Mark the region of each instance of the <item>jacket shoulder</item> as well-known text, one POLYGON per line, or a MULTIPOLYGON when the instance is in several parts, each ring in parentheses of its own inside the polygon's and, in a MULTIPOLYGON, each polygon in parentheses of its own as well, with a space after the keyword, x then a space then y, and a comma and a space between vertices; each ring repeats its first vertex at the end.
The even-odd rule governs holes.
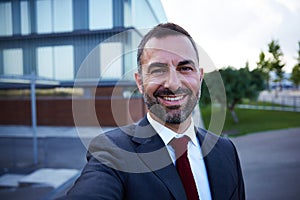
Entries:
POLYGON ((110 145, 118 147, 122 147, 122 149, 124 149, 128 150, 131 139, 136 127, 135 123, 130 125, 116 128, 106 132, 100 133, 99 135, 92 139, 89 145, 89 152, 93 152, 98 151, 101 149, 101 145, 103 148, 103 144, 105 144, 104 146, 110 145))
POLYGON ((236 156, 236 150, 234 145, 231 140, 227 137, 221 136, 213 133, 207 130, 201 128, 197 128, 196 130, 198 138, 200 142, 202 150, 206 156, 208 154, 212 151, 215 151, 219 153, 226 154, 228 154, 228 157, 231 158, 236 156))

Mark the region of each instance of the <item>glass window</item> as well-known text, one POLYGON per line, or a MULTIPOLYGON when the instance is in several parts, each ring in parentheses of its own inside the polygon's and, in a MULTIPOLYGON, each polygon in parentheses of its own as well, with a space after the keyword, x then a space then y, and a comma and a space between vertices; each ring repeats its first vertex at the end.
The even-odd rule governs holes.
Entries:
POLYGON ((37 4, 37 32, 40 33, 48 33, 52 32, 52 28, 51 3, 49 0, 40 0, 36 2, 37 4))
POLYGON ((124 66, 124 79, 130 80, 134 80, 134 78, 133 73, 137 71, 137 65, 136 61, 137 49, 136 47, 138 46, 140 41, 141 41, 141 34, 133 30, 132 30, 127 34, 128 38, 126 43, 124 43, 124 66))
POLYGON ((161 3, 161 0, 150 0, 152 1, 148 1, 148 2, 151 6, 155 16, 157 17, 160 22, 165 22, 167 21, 167 17, 166 17, 164 9, 161 3))
POLYGON ((133 26, 132 25, 132 15, 131 4, 131 0, 125 0, 124 3, 124 23, 125 27, 133 26))
POLYGON ((3 2, 5 3, 0 3, 0 36, 7 36, 12 35, 13 32, 12 27, 12 7, 11 2, 3 2))
POLYGON ((63 32, 70 31, 74 30, 73 29, 73 25, 72 6, 72 0, 38 0, 36 6, 37 4, 37 32, 40 33, 63 32))
POLYGON ((54 0, 53 10, 54 16, 53 15, 54 21, 54 32, 59 32, 72 31, 73 29, 73 25, 72 6, 72 0, 54 0))
POLYGON ((55 79, 62 80, 72 80, 74 77, 74 53, 73 46, 67 45, 69 46, 60 46, 54 47, 54 73, 55 79))
POLYGON ((28 2, 26 1, 21 1, 21 32, 24 36, 25 35, 30 33, 30 20, 29 11, 28 2))
POLYGON ((19 49, 7 49, 3 50, 3 55, 4 73, 6 75, 23 75, 23 54, 22 49, 18 48, 19 49))
POLYGON ((65 45, 67 46, 45 47, 39 47, 37 50, 37 64, 38 74, 40 77, 44 77, 53 79, 62 80, 72 80, 74 77, 74 51, 73 46, 69 45, 65 45))
POLYGON ((39 47, 37 50, 37 72, 38 76, 46 78, 54 78, 53 65, 53 48, 51 47, 39 47))
POLYGON ((153 0, 151 1, 147 0, 132 0, 132 9, 134 10, 133 15, 133 25, 139 28, 146 28, 155 26, 158 23, 167 21, 164 12, 163 8, 160 1, 158 0, 153 0))
POLYGON ((120 79, 122 76, 123 72, 122 68, 123 62, 123 46, 121 42, 112 42, 110 43, 101 43, 100 46, 100 67, 101 77, 104 79, 120 79))
POLYGON ((89 0, 89 26, 90 30, 103 29, 113 28, 113 9, 112 0, 100 0, 102 1, 96 0, 89 0))
POLYGON ((151 27, 157 23, 156 19, 150 8, 148 2, 147 4, 146 0, 138 0, 136 1, 135 2, 135 20, 135 24, 133 24, 139 28, 144 27, 151 27))

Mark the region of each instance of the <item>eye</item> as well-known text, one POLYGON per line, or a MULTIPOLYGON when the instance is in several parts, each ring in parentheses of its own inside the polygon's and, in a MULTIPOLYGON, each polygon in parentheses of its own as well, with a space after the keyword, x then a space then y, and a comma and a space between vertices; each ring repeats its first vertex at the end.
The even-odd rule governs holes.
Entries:
POLYGON ((161 75, 165 73, 166 71, 166 69, 165 69, 157 68, 159 69, 154 69, 150 71, 150 74, 155 75, 161 75))
POLYGON ((194 71, 194 68, 190 66, 180 66, 178 70, 178 71, 185 72, 190 72, 194 71))

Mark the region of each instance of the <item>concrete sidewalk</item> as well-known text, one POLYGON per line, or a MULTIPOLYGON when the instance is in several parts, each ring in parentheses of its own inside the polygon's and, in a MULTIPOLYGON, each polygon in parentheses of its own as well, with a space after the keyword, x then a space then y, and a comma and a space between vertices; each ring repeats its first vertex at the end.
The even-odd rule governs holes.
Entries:
MULTIPOLYGON (((113 129, 113 127, 68 127, 60 126, 62 127, 52 126, 37 126, 37 137, 39 138, 52 137, 57 137, 76 138, 80 137, 87 138, 92 138, 99 134, 99 133, 107 131, 113 129)), ((28 126, 16 125, 0 125, 0 137, 27 137, 29 138, 33 137, 33 131, 32 127, 28 126)))
MULTIPOLYGON (((85 157, 87 151, 81 139, 77 137, 69 137, 69 135, 60 135, 60 137, 54 137, 53 134, 38 138, 38 163, 34 165, 33 152, 33 144, 32 137, 27 136, 7 136, 7 135, 0 137, 0 176, 0 199, 21 200, 26 199, 30 200, 49 199, 49 200, 61 195, 72 185, 86 162, 85 157)), ((18 132, 21 128, 17 128, 18 132)), ((85 140, 91 140, 86 138, 85 140)))

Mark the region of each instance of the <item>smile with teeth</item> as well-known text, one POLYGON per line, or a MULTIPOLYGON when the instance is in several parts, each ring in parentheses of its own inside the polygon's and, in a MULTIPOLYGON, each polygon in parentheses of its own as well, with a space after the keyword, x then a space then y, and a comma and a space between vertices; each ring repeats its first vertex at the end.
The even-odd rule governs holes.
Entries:
POLYGON ((171 97, 169 96, 165 96, 161 98, 165 99, 163 100, 170 101, 178 101, 183 99, 185 97, 183 96, 175 96, 171 97))

